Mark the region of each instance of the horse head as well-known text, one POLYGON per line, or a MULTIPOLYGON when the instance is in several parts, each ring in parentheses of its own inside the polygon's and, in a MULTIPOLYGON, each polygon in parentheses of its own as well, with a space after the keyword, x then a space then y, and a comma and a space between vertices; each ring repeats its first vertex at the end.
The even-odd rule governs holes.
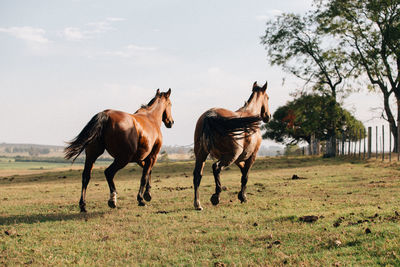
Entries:
POLYGON ((253 88, 253 93, 256 94, 257 98, 257 100, 261 102, 260 117, 262 118, 263 122, 267 123, 271 118, 271 114, 269 110, 269 106, 268 103, 269 97, 267 93, 266 92, 267 86, 267 82, 261 87, 258 86, 256 81, 255 83, 254 81, 253 88))
POLYGON ((162 116, 162 120, 164 124, 167 128, 171 128, 174 123, 174 121, 172 117, 171 108, 171 104, 172 106, 170 99, 171 89, 170 89, 166 92, 161 92, 161 94, 158 88, 156 95, 158 97, 165 103, 164 108, 165 106, 162 116))

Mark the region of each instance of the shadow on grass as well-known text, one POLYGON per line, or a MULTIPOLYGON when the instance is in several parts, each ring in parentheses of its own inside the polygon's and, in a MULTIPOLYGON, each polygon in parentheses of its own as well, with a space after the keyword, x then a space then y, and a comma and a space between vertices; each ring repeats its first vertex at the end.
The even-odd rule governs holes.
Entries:
POLYGON ((7 217, 0 217, 0 225, 11 225, 23 223, 30 224, 48 222, 62 221, 79 220, 84 220, 86 221, 90 219, 97 218, 103 216, 107 212, 98 212, 82 213, 76 212, 78 213, 66 213, 44 214, 20 215, 15 215, 7 217))

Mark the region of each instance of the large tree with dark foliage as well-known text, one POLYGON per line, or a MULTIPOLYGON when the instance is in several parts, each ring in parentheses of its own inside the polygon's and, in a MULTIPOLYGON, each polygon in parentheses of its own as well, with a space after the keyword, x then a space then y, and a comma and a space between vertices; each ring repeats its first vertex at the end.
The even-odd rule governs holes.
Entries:
POLYGON ((322 96, 315 94, 304 95, 287 103, 287 104, 278 108, 275 112, 271 121, 265 125, 264 129, 266 130, 263 137, 271 139, 284 144, 295 144, 304 141, 310 144, 312 136, 323 141, 328 141, 331 136, 330 131, 334 125, 335 136, 343 140, 354 139, 355 136, 359 137, 360 130, 364 136, 364 128, 363 124, 352 116, 351 113, 344 109, 337 103, 333 97, 329 96, 322 96))

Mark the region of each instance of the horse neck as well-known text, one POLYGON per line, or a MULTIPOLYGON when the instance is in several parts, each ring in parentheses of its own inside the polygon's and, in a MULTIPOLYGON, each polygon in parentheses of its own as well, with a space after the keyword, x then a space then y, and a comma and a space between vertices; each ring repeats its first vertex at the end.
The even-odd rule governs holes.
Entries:
MULTIPOLYGON (((161 126, 162 121, 162 117, 164 110, 164 102, 159 100, 157 101, 156 101, 150 106, 146 108, 146 109, 142 111, 154 120, 160 128, 161 126)), ((142 113, 141 111, 140 113, 142 113)))
POLYGON ((249 100, 250 101, 246 102, 244 106, 236 112, 243 113, 253 116, 256 116, 260 114, 262 104, 260 100, 262 98, 257 97, 254 93, 249 100))

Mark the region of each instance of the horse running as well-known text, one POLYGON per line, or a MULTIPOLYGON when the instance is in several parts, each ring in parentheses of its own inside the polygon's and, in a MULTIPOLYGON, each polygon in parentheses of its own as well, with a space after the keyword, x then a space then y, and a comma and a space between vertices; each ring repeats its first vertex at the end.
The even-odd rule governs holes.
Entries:
POLYGON ((134 114, 130 114, 115 110, 105 110, 95 115, 87 124, 76 138, 69 142, 69 146, 65 148, 65 158, 75 160, 84 149, 86 154, 84 169, 82 175, 82 189, 79 204, 81 212, 86 212, 86 190, 91 177, 91 171, 94 163, 99 156, 106 150, 114 159, 113 163, 106 169, 104 173, 110 189, 110 198, 108 202, 109 207, 116 208, 117 194, 113 179, 117 171, 123 168, 130 162, 135 162, 143 168, 139 191, 137 197, 139 206, 145 206, 143 199, 147 201, 151 200, 150 188, 151 174, 152 168, 156 161, 157 157, 162 145, 161 122, 163 122, 167 128, 171 128, 174 122, 171 115, 171 105, 170 98, 171 88, 166 92, 161 92, 157 90, 155 97, 146 105, 137 110, 134 114))
POLYGON ((248 173, 254 162, 261 143, 262 138, 259 127, 260 121, 268 122, 271 116, 268 106, 267 83, 260 88, 255 81, 253 85, 252 93, 249 99, 244 106, 234 112, 220 108, 212 108, 201 115, 197 122, 194 137, 194 151, 196 159, 193 175, 194 193, 194 206, 196 210, 203 210, 199 198, 199 187, 201 180, 205 161, 209 154, 218 161, 212 165, 212 168, 216 187, 215 192, 210 199, 213 205, 217 205, 220 200, 221 185, 220 178, 220 172, 226 167, 234 163, 240 168, 242 174, 241 181, 241 190, 238 195, 239 201, 246 202, 246 186, 248 179, 248 173))

